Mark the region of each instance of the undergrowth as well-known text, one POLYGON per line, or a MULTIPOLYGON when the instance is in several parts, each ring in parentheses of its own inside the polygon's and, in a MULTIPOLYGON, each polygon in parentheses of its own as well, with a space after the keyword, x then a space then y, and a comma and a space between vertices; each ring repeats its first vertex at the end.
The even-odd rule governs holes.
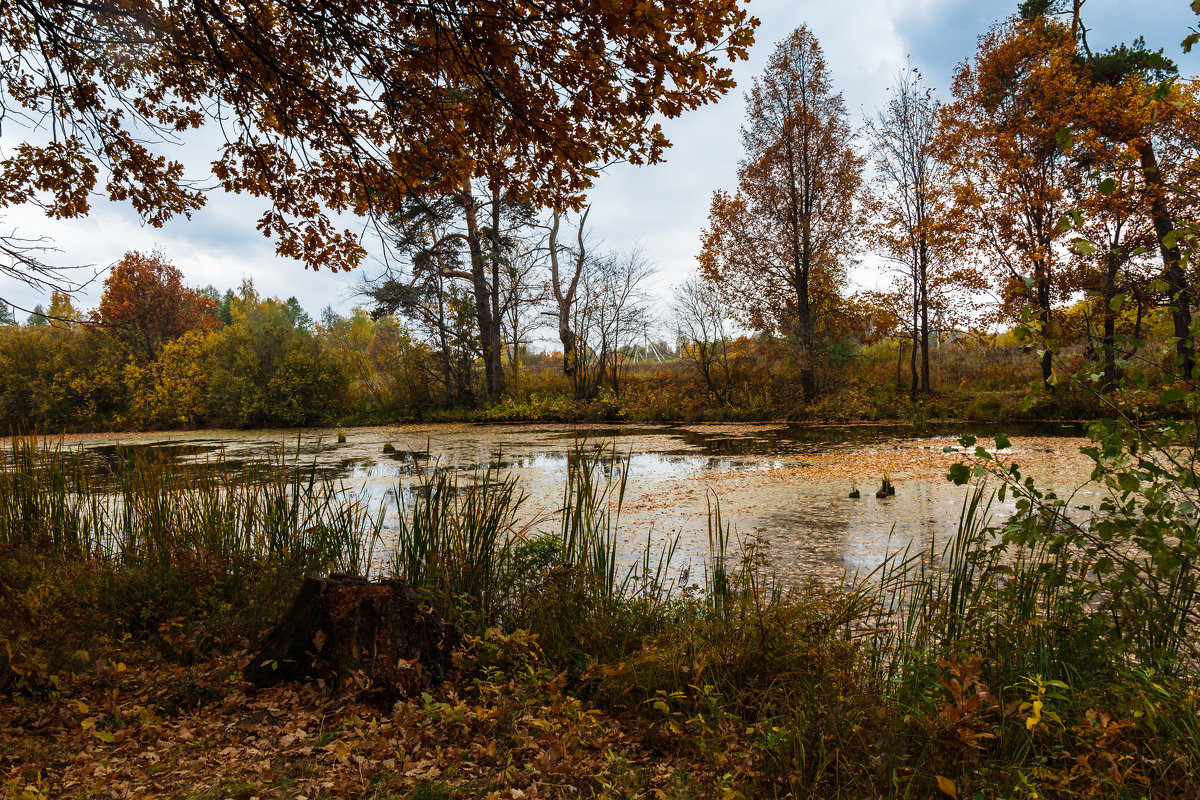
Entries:
MULTIPOLYGON (((1199 793, 1200 747, 1193 644, 1194 584, 1160 550, 1157 562, 1120 547, 1105 549, 1077 533, 1091 530, 985 449, 951 475, 965 482, 973 473, 1019 498, 1016 513, 997 522, 990 517, 992 491, 979 482, 967 491, 956 536, 938 545, 895 553, 872 577, 838 586, 782 584, 771 571, 769 548, 724 526, 717 502, 709 515, 710 552, 702 574, 694 577, 673 562, 673 542, 629 553, 617 546, 628 462, 611 451, 582 445, 572 454, 558 517, 522 521, 520 486, 495 471, 463 475, 439 468, 389 497, 399 518, 393 555, 383 572, 418 585, 469 636, 449 692, 477 699, 457 706, 429 698, 423 724, 452 724, 485 701, 498 708, 487 727, 492 738, 530 718, 553 728, 557 708, 607 714, 644 753, 692 763, 716 781, 668 783, 712 797, 1183 797, 1199 793), (1119 558, 1132 579, 1117 583, 1102 558, 1119 558)), ((368 571, 387 507, 372 509, 355 493, 283 458, 236 473, 218 462, 191 466, 137 460, 99 465, 48 444, 14 439, 0 476, 0 690, 12 697, 52 697, 66 675, 88 674, 105 653, 139 645, 174 663, 191 663, 242 647, 270 626, 305 574, 368 571)), ((614 797, 648 795, 611 763, 583 796, 614 797)), ((1146 519, 1146 507, 1132 503, 1128 519, 1146 519)), ((449 782, 446 797, 471 796, 449 782)))

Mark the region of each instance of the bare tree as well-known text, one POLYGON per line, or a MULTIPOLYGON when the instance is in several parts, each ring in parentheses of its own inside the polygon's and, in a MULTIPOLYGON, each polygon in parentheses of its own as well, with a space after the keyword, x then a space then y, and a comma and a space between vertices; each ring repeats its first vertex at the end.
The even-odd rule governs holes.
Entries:
POLYGON ((650 323, 646 296, 641 286, 654 271, 641 250, 636 248, 624 254, 611 254, 585 259, 581 273, 579 287, 580 295, 573 309, 573 326, 576 336, 576 365, 574 377, 577 397, 593 397, 605 383, 619 397, 631 350, 640 340, 644 341, 650 323))
POLYGON ((529 344, 531 331, 537 326, 536 315, 531 316, 529 311, 545 303, 545 293, 537 275, 541 260, 539 252, 533 247, 526 246, 512 252, 506 260, 500 276, 499 315, 501 320, 503 341, 508 352, 511 378, 514 383, 519 379, 520 355, 523 346, 529 344))
POLYGON ((921 86, 921 74, 916 68, 900 71, 895 80, 887 108, 867 123, 866 128, 873 147, 883 234, 878 239, 887 254, 901 265, 907 290, 911 339, 911 396, 915 399, 919 390, 927 394, 931 391, 929 368, 929 289, 931 265, 937 240, 935 227, 944 171, 932 152, 937 136, 937 116, 940 106, 930 90, 921 86), (917 369, 917 352, 921 357, 920 375, 917 369))
POLYGON ((571 249, 559 244, 559 235, 561 217, 556 211, 553 215, 548 241, 550 272, 550 289, 555 301, 555 307, 549 314, 556 318, 558 336, 563 348, 563 374, 571 379, 578 393, 579 383, 576 379, 577 357, 577 331, 574 325, 576 299, 587 256, 585 240, 586 220, 591 207, 586 207, 583 212, 578 223, 575 249, 571 249), (570 260, 565 264, 560 264, 561 256, 568 256, 570 260))
POLYGON ((692 276, 676 288, 672 310, 677 343, 681 358, 691 363, 704 384, 710 398, 721 404, 729 403, 730 370, 729 341, 727 322, 719 296, 713 286, 692 276))

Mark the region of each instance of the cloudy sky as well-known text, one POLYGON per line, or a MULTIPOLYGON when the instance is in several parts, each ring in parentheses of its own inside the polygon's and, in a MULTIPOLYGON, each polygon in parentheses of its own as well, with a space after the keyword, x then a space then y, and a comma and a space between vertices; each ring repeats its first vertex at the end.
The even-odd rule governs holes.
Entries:
MULTIPOLYGON (((613 166, 601 177, 591 195, 593 242, 604 249, 623 250, 639 245, 658 270, 650 290, 665 304, 671 288, 692 273, 712 191, 735 186, 745 89, 762 70, 775 44, 798 25, 807 24, 821 42, 835 85, 842 91, 855 124, 886 103, 886 88, 906 60, 919 69, 944 98, 954 66, 973 54, 977 36, 1016 8, 1016 0, 750 0, 750 10, 762 21, 749 60, 734 67, 739 87, 718 103, 664 123, 673 145, 665 163, 647 167, 613 166)), ((216 194, 189 220, 175 220, 159 230, 143 225, 131 210, 98 198, 90 218, 66 222, 45 220, 35 209, 8 209, 0 221, 5 233, 50 237, 61 251, 52 256, 56 263, 107 266, 129 249, 159 249, 182 270, 189 285, 231 288, 249 275, 263 294, 296 298, 314 315, 328 304, 343 312, 353 307, 356 275, 305 271, 298 263, 275 257, 272 244, 252 227, 261 207, 252 199, 216 194)), ((1153 48, 1163 47, 1187 75, 1200 74, 1200 53, 1183 55, 1178 43, 1197 20, 1185 0, 1087 0, 1083 13, 1093 50, 1143 34, 1153 48)), ((26 308, 47 300, 17 283, 0 276, 0 296, 26 308)), ((82 309, 97 304, 103 275, 75 303, 82 309)), ((23 136, 10 122, 0 135, 0 154, 23 136)), ((877 277, 868 265, 851 273, 859 284, 872 284, 877 277)), ((185 161, 203 164, 206 153, 199 153, 185 161)))

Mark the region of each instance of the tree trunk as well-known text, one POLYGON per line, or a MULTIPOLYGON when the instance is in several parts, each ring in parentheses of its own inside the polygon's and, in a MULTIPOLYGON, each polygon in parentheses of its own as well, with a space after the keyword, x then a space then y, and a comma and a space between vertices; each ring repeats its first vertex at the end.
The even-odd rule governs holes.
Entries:
POLYGON ((500 400, 504 390, 504 374, 502 360, 503 345, 502 324, 502 312, 500 300, 501 230, 501 192, 493 185, 491 190, 492 198, 492 227, 490 241, 490 259, 491 273, 490 280, 492 319, 491 336, 495 361, 495 366, 492 385, 488 388, 494 402, 500 400))
POLYGON ((919 327, 914 319, 913 332, 913 338, 910 356, 910 371, 911 375, 910 388, 910 400, 915 402, 917 397, 919 386, 919 375, 917 365, 917 358, 919 346, 919 327))
POLYGON ((500 363, 500 343, 495 331, 495 322, 485 264, 486 260, 483 250, 474 199, 469 186, 464 186, 462 199, 466 215, 468 248, 471 260, 471 273, 485 374, 485 380, 489 396, 494 401, 499 401, 503 388, 504 379, 500 363))
MULTIPOLYGON (((1039 262, 1036 266, 1035 273, 1038 277, 1035 286, 1036 298, 1040 319, 1040 331, 1044 342, 1050 337, 1051 329, 1051 308, 1050 285, 1046 264, 1039 262)), ((1053 355, 1050 347, 1046 343, 1041 359, 1043 388, 1050 392, 1052 386, 1053 355)))
POLYGON ((920 329, 921 363, 921 373, 922 391, 928 396, 931 392, 929 340, 930 336, 929 328, 928 273, 928 246, 923 234, 920 245, 920 310, 921 314, 920 329))
POLYGON ((245 679, 259 688, 283 681, 323 679, 339 686, 350 682, 371 693, 385 707, 398 699, 412 697, 443 678, 450 665, 451 651, 461 643, 461 636, 403 580, 388 580, 372 583, 358 576, 332 575, 328 578, 306 578, 293 604, 244 671, 245 679))
POLYGON ((1191 316, 1189 293, 1178 248, 1166 246, 1166 238, 1175 228, 1174 221, 1166 200, 1167 188, 1158 164, 1152 144, 1147 140, 1139 143, 1141 165, 1152 218, 1164 266, 1164 272, 1171 296, 1173 335, 1177 339, 1176 348, 1181 367, 1181 375, 1190 380, 1194 364, 1193 346, 1190 338, 1191 316))
POLYGON ((797 304, 797 332, 800 348, 800 381, 804 400, 809 403, 815 396, 815 371, 814 334, 808 288, 808 267, 805 262, 798 271, 796 284, 797 304))
POLYGON ((1103 296, 1104 308, 1102 343, 1104 367, 1104 382, 1106 390, 1111 391, 1115 388, 1117 377, 1115 361, 1115 324, 1117 312, 1112 309, 1112 301, 1116 294, 1116 281, 1118 270, 1118 257, 1114 247, 1110 247, 1107 258, 1103 296))

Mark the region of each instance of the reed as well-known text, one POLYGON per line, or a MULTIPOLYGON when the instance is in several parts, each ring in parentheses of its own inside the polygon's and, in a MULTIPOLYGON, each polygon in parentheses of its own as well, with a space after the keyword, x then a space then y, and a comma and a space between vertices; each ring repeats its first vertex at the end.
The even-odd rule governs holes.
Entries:
POLYGON ((518 513, 525 500, 514 479, 490 467, 475 473, 465 485, 461 485, 456 470, 437 468, 410 491, 399 485, 390 494, 399 516, 390 565, 391 574, 429 592, 447 609, 455 609, 457 621, 476 629, 495 622, 509 601, 513 545, 529 539, 530 523, 518 523, 518 513))
POLYGON ((268 596, 274 605, 306 575, 324 571, 365 572, 383 524, 382 509, 373 510, 365 497, 280 449, 261 463, 232 467, 223 454, 191 465, 139 452, 106 461, 47 439, 14 436, 0 458, 0 546, 61 560, 94 562, 111 570, 146 623, 182 609, 207 587, 219 589, 214 605, 242 604, 259 608, 268 596))

